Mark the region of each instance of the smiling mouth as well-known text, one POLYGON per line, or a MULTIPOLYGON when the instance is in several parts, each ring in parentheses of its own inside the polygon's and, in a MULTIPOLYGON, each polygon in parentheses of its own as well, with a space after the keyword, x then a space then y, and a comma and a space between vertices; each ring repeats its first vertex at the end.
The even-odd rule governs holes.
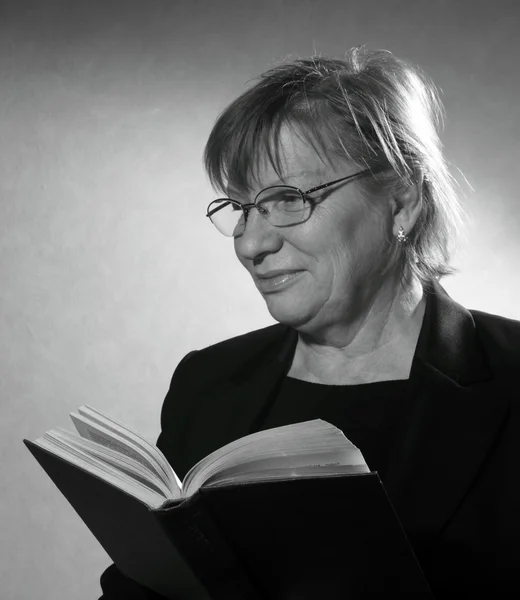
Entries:
POLYGON ((271 277, 265 278, 255 278, 255 282, 258 289, 262 292, 270 292, 277 291, 289 284, 298 277, 302 275, 303 271, 291 271, 293 272, 280 273, 271 277))
POLYGON ((279 270, 273 270, 262 274, 258 273, 253 274, 254 277, 258 279, 270 279, 277 276, 282 276, 296 273, 302 271, 298 269, 283 270, 281 269, 279 270))

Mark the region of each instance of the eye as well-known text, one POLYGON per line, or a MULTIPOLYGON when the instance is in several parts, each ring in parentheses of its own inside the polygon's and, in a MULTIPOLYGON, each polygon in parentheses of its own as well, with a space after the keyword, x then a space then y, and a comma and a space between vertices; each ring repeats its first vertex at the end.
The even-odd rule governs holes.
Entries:
POLYGON ((300 213, 303 209, 305 204, 300 193, 295 190, 285 190, 279 194, 276 203, 276 210, 283 213, 287 214, 291 214, 300 213))
POLYGON ((296 202, 301 202, 301 196, 299 193, 291 191, 285 191, 278 200, 283 202, 286 204, 288 204, 296 202))

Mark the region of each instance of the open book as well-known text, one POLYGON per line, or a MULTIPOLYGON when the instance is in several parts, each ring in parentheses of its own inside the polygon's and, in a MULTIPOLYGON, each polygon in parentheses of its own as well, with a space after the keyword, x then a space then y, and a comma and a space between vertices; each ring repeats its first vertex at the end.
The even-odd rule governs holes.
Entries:
POLYGON ((336 427, 319 419, 261 431, 241 438, 215 451, 193 466, 181 482, 163 454, 155 445, 123 424, 85 404, 69 415, 78 433, 74 434, 62 428, 51 429, 33 443, 130 494, 151 508, 158 508, 166 501, 190 497, 203 485, 207 487, 235 483, 321 475, 365 473, 370 472, 361 453, 336 427))
MULTIPOLYGON (((314 600, 319 596, 330 600, 393 597, 432 600, 431 592, 378 474, 369 470, 359 450, 336 427, 319 419, 258 432, 223 446, 194 465, 181 483, 160 449, 129 428, 86 405, 70 415, 78 433, 74 435, 61 428, 51 430, 35 441, 23 442, 125 576, 171 600, 314 600)), ((112 589, 108 597, 129 597, 118 589, 112 589)))

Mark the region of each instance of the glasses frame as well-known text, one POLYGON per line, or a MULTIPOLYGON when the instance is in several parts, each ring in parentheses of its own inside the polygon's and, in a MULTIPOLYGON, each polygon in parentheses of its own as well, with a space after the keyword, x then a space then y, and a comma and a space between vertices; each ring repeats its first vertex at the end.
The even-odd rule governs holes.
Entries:
MULTIPOLYGON (((316 186, 304 192, 299 188, 295 186, 285 185, 277 185, 269 186, 259 191, 253 202, 244 204, 236 200, 229 198, 218 198, 214 200, 208 205, 207 210, 206 217, 211 218, 211 215, 224 208, 230 203, 240 207, 243 212, 245 223, 246 224, 250 212, 255 206, 264 217, 261 207, 256 206, 256 201, 261 194, 268 190, 280 187, 289 188, 298 192, 302 197, 304 203, 307 201, 306 196, 317 191, 328 188, 328 187, 341 182, 346 182, 373 172, 370 168, 365 170, 316 186), (225 203, 211 210, 212 203, 226 201, 225 203)), ((285 227, 288 225, 277 225, 270 223, 276 227, 285 227)), ((233 235, 225 237, 235 237, 233 235)), ((299 224, 294 222, 294 225, 299 224)), ((212 222, 213 225, 217 226, 212 222)))

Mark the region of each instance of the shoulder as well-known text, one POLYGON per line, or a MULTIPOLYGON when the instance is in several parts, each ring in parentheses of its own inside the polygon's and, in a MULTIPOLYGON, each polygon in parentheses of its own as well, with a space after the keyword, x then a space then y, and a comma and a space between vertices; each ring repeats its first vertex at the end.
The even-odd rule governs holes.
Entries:
POLYGON ((286 334, 292 331, 289 327, 278 324, 249 332, 188 353, 177 366, 173 374, 168 392, 164 400, 161 411, 161 431, 157 445, 182 476, 194 464, 204 456, 225 443, 226 426, 234 417, 234 411, 227 403, 226 399, 234 396, 229 394, 229 389, 237 373, 246 373, 246 377, 262 360, 270 361, 276 354, 283 340, 288 339, 286 334))
POLYGON ((240 355, 245 352, 249 355, 258 352, 276 342, 289 330, 288 326, 277 323, 272 325, 236 336, 198 350, 200 356, 210 357, 219 356, 223 354, 227 356, 240 355))
POLYGON ((197 376, 207 382, 216 379, 223 379, 247 363, 256 359, 266 352, 273 351, 276 347, 291 331, 290 327, 280 324, 275 324, 230 338, 204 348, 195 350, 189 353, 182 359, 174 373, 174 377, 182 375, 186 377, 192 377, 197 376))
POLYGON ((499 360, 503 367, 507 365, 520 368, 520 321, 489 313, 477 310, 469 310, 474 320, 477 335, 479 340, 483 346, 491 362, 496 364, 499 360))
POLYGON ((504 350, 510 349, 520 353, 520 321, 489 313, 477 310, 469 310, 473 317, 478 334, 486 340, 504 348, 504 350))

